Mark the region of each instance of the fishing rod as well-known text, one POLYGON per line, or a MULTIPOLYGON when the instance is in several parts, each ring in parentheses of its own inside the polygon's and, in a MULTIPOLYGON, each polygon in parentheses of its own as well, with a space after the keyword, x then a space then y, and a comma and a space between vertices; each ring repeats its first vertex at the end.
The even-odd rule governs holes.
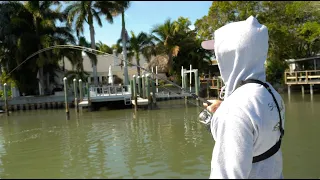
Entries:
POLYGON ((57 48, 60 49, 71 49, 80 50, 96 55, 101 55, 101 54, 108 57, 109 56, 111 56, 126 62, 141 69, 154 75, 159 79, 163 80, 175 86, 183 91, 185 90, 185 92, 191 95, 192 97, 210 105, 211 105, 211 103, 205 99, 200 97, 194 93, 188 92, 182 87, 175 83, 166 79, 162 78, 156 74, 152 72, 151 72, 145 68, 118 57, 113 55, 114 54, 109 54, 102 51, 86 47, 74 45, 57 45, 53 46, 49 46, 51 47, 44 48, 32 54, 28 57, 22 62, 7 74, 7 76, 8 76, 19 67, 27 61, 38 54, 39 54, 46 51, 57 48))
MULTIPOLYGON (((211 119, 213 115, 213 114, 206 109, 204 109, 202 105, 201 107, 200 105, 188 100, 189 99, 186 99, 188 102, 196 106, 198 106, 203 109, 199 114, 199 121, 205 125, 206 125, 207 128, 210 133, 211 129, 210 131, 210 125, 211 119)), ((211 103, 205 99, 195 95, 194 93, 188 93, 188 92, 187 93, 192 95, 192 97, 196 98, 194 99, 198 99, 202 102, 207 103, 208 106, 212 104, 213 103, 211 103), (193 96, 194 95, 196 96, 193 96)), ((176 92, 174 92, 167 88, 163 87, 161 88, 163 88, 178 95, 176 92)), ((151 79, 153 82, 155 81, 151 79)))
MULTIPOLYGON (((94 55, 104 55, 104 57, 106 57, 110 56, 121 60, 127 62, 127 63, 132 65, 138 67, 143 70, 154 75, 155 76, 159 79, 163 80, 171 84, 180 89, 180 90, 189 94, 194 98, 199 100, 204 103, 208 103, 207 104, 209 107, 212 103, 205 99, 200 97, 194 93, 189 92, 184 88, 173 82, 163 78, 152 72, 151 72, 145 68, 118 57, 112 54, 106 53, 102 51, 86 47, 74 45, 54 45, 56 46, 51 46, 37 51, 29 56, 22 62, 7 74, 6 76, 8 76, 23 64, 35 56, 43 52, 54 49, 72 49, 84 51, 90 53, 94 55)), ((211 118, 212 114, 205 109, 199 115, 200 119, 203 120, 202 123, 207 124, 208 118, 211 118)), ((193 104, 202 108, 204 108, 203 107, 196 104, 188 100, 186 100, 193 104)), ((176 93, 172 91, 167 88, 163 87, 171 92, 176 93)))

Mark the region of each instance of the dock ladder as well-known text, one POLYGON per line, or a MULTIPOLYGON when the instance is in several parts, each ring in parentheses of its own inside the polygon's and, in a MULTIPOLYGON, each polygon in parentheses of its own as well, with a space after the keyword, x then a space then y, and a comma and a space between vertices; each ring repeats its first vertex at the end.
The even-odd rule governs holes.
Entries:
POLYGON ((125 97, 124 100, 124 104, 126 105, 130 105, 131 103, 131 97, 125 97))

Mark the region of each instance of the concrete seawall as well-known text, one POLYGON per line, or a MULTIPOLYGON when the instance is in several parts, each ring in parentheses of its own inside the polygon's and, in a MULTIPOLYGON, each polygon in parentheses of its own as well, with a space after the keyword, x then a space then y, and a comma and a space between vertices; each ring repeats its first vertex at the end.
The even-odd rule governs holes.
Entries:
MULTIPOLYGON (((64 95, 62 94, 57 94, 59 95, 39 96, 23 96, 11 98, 12 97, 8 98, 8 110, 11 111, 27 110, 46 109, 60 109, 65 108, 64 95)), ((179 93, 182 91, 175 87, 168 87, 167 89, 170 89, 171 92, 163 92, 164 89, 160 89, 161 92, 157 93, 156 97, 157 101, 165 101, 177 99, 184 99, 186 95, 187 96, 190 97, 191 95, 190 94, 186 94, 182 95, 179 93)), ((68 96, 68 102, 69 108, 73 108, 75 107, 74 102, 74 97, 73 93, 69 93, 68 96)), ((4 110, 5 108, 5 103, 2 97, 0 100, 0 109, 4 110)), ((86 96, 82 98, 86 99, 86 96)), ((79 98, 77 102, 80 102, 79 98)))
MULTIPOLYGON (((12 98, 8 98, 8 108, 10 111, 23 110, 44 109, 55 109, 64 108, 65 106, 64 100, 64 96, 50 95, 52 96, 24 96, 12 98)), ((74 97, 71 93, 70 95, 69 93, 68 98, 69 107, 74 107, 74 97)), ((0 101, 0 109, 4 109, 4 101, 2 98, 0 101)))

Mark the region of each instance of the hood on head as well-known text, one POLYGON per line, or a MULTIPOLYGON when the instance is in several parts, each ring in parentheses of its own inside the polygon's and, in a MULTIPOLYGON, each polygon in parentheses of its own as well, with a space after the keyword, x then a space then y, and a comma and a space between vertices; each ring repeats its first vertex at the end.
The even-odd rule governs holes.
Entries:
POLYGON ((230 23, 218 29, 214 33, 214 42, 207 41, 202 44, 205 49, 214 48, 215 54, 218 64, 221 76, 225 84, 225 98, 229 96, 237 87, 241 81, 249 79, 257 79, 262 81, 266 81, 266 74, 264 65, 267 57, 268 49, 268 31, 266 26, 260 24, 257 19, 251 16, 244 21, 230 23))

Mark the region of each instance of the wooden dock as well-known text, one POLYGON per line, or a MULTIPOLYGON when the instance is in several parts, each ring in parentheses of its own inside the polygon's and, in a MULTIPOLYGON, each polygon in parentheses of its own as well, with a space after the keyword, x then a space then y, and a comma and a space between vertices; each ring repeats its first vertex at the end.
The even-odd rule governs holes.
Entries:
MULTIPOLYGON (((159 93, 155 93, 156 101, 161 101, 177 99, 182 99, 188 97, 186 98, 191 97, 192 97, 192 95, 188 93, 175 94, 174 92, 174 94, 170 93, 161 92, 159 93)), ((148 99, 144 98, 142 98, 138 96, 137 101, 138 106, 148 106, 148 99)), ((132 104, 135 105, 135 101, 133 100, 131 100, 132 104)))
POLYGON ((320 84, 320 70, 309 70, 305 71, 301 71, 289 72, 285 72, 285 82, 287 85, 291 85, 308 84, 320 84))
MULTIPOLYGON (((130 86, 108 86, 104 87, 91 87, 90 90, 90 98, 89 96, 90 103, 100 103, 114 101, 124 101, 124 105, 130 106, 131 105, 135 105, 134 101, 132 97, 130 86)), ((160 100, 181 99, 186 97, 190 97, 192 96, 188 93, 183 93, 177 94, 179 93, 162 92, 158 92, 160 93, 155 93, 156 101, 160 100)), ((141 97, 138 94, 137 102, 138 106, 144 106, 148 105, 148 99, 141 97)), ((88 97, 86 96, 85 96, 82 101, 80 101, 78 106, 81 107, 88 107, 89 105, 88 97)), ((152 97, 152 93, 151 91, 151 95, 152 97)))
POLYGON ((289 72, 285 72, 284 77, 285 75, 285 84, 288 85, 288 94, 292 93, 291 92, 291 86, 294 85, 299 85, 301 86, 302 94, 304 94, 304 87, 305 85, 309 85, 310 87, 310 93, 312 96, 313 92, 313 86, 317 84, 320 84, 320 70, 308 70, 304 71, 299 71, 289 72))
POLYGON ((130 86, 126 86, 120 85, 118 86, 112 86, 94 87, 90 87, 89 90, 89 101, 88 98, 88 94, 84 97, 82 101, 80 101, 79 106, 80 107, 87 107, 89 106, 89 102, 92 104, 96 103, 100 103, 114 101, 123 101, 124 103, 124 105, 131 105, 131 97, 130 86))

